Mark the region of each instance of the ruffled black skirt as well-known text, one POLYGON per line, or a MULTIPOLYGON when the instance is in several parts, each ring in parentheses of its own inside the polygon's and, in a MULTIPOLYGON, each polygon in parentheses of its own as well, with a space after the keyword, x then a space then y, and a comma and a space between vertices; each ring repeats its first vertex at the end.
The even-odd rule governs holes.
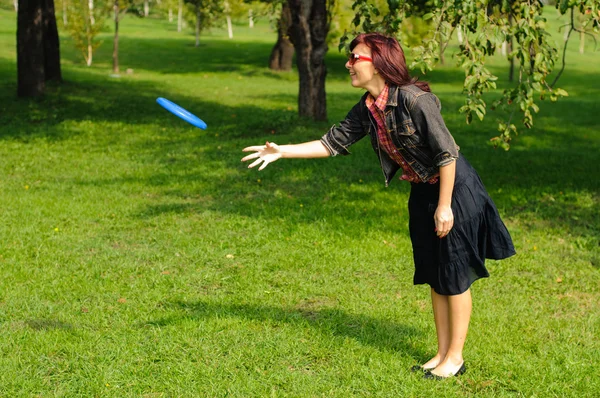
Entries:
POLYGON ((497 209, 476 172, 462 155, 456 161, 456 174, 451 206, 454 217, 454 224, 449 234, 444 238, 437 237, 433 218, 439 197, 439 182, 435 184, 423 183, 412 183, 408 207, 410 216, 409 227, 412 244, 415 267, 414 284, 428 284, 440 295, 454 295, 464 293, 476 279, 490 276, 484 264, 485 259, 503 259, 516 254, 509 232, 499 216, 497 209))

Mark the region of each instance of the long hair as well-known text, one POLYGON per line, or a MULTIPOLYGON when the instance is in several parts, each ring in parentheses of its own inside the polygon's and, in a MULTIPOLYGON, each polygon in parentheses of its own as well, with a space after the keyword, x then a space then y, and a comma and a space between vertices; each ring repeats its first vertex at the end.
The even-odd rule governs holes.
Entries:
POLYGON ((394 38, 377 33, 363 33, 355 37, 350 45, 350 52, 359 44, 364 44, 371 49, 373 62, 374 66, 387 83, 395 85, 399 87, 411 84, 415 85, 424 91, 431 92, 428 82, 423 81, 419 81, 418 78, 410 76, 407 67, 404 53, 398 41, 394 38))

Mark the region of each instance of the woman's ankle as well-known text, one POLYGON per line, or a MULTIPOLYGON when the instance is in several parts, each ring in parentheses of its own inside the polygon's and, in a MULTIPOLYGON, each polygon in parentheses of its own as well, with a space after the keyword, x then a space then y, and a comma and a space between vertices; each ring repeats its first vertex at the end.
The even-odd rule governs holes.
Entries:
POLYGON ((464 357, 463 359, 462 353, 448 353, 445 357, 440 363, 442 363, 442 362, 451 364, 455 366, 461 365, 464 361, 464 357))
POLYGON ((432 369, 438 366, 444 359, 445 355, 443 355, 439 353, 436 354, 436 355, 429 360, 423 364, 423 368, 428 369, 432 369))

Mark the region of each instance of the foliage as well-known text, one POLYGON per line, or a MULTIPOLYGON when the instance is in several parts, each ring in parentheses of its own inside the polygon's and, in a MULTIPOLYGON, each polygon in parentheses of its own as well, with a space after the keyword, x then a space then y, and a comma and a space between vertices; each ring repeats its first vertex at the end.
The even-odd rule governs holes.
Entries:
POLYGON ((252 3, 248 3, 243 0, 225 0, 223 4, 224 11, 230 15, 232 19, 237 20, 247 20, 249 8, 250 9, 259 5, 256 2, 252 3))
MULTIPOLYGON (((399 27, 399 39, 410 47, 422 42, 422 39, 430 35, 431 25, 431 21, 420 18, 426 11, 424 8, 414 9, 412 14, 407 16, 402 22, 399 27)), ((352 10, 356 0, 337 0, 331 7, 332 20, 329 34, 330 40, 330 44, 334 42, 339 43, 339 38, 346 34, 347 29, 356 19, 356 12, 352 10)), ((376 1, 370 1, 361 6, 366 10, 371 10, 380 16, 389 13, 389 7, 386 0, 378 0, 376 1)), ((372 32, 377 30, 376 23, 369 20, 366 24, 372 32)))
POLYGON ((263 19, 267 19, 274 28, 275 22, 279 17, 282 3, 288 0, 242 0, 253 12, 253 16, 256 21, 263 19))
POLYGON ((222 0, 185 0, 188 10, 186 14, 188 22, 191 26, 198 26, 195 24, 199 23, 199 31, 201 32, 214 26, 220 22, 224 11, 223 7, 224 5, 222 0))
POLYGON ((169 9, 176 12, 179 6, 179 0, 162 0, 157 4, 157 8, 163 11, 167 11, 167 13, 169 9))
MULTIPOLYGON (((146 11, 145 7, 151 5, 149 0, 147 4, 142 0, 131 0, 129 5, 124 11, 129 14, 142 18, 146 17, 146 11)), ((159 8, 163 5, 162 1, 154 7, 149 8, 149 13, 153 13, 152 12, 155 8, 155 7, 159 8)))
POLYGON ((420 16, 413 15, 405 17, 400 27, 400 32, 399 39, 403 44, 410 48, 414 48, 421 44, 425 40, 431 40, 433 34, 432 23, 431 19, 424 19, 420 16))
MULTIPOLYGON (((484 0, 454 1, 434 0, 430 2, 387 0, 387 12, 374 3, 366 0, 356 0, 353 6, 356 14, 353 24, 355 29, 363 31, 379 31, 392 35, 397 35, 404 21, 410 16, 415 14, 432 22, 434 28, 432 37, 425 37, 421 45, 413 47, 413 61, 410 67, 418 67, 423 72, 432 70, 439 58, 440 47, 446 46, 455 30, 459 30, 464 38, 455 54, 456 61, 466 73, 463 88, 466 95, 465 105, 460 110, 465 113, 467 123, 471 122, 474 116, 482 121, 486 114, 487 104, 483 97, 484 93, 496 87, 497 77, 486 67, 487 59, 494 54, 507 42, 512 44, 512 50, 507 54, 507 58, 518 62, 517 80, 512 88, 506 89, 501 99, 494 102, 492 109, 499 107, 509 112, 508 120, 498 123, 499 135, 491 139, 494 145, 508 149, 512 134, 518 130, 512 121, 515 111, 522 112, 522 124, 529 129, 533 124, 533 114, 539 111, 536 101, 548 98, 553 101, 567 95, 566 91, 551 84, 549 80, 559 56, 559 52, 547 29, 547 19, 543 12, 543 4, 539 1, 484 0)), ((555 4, 561 14, 577 10, 585 17, 584 28, 598 32, 600 18, 600 7, 597 0, 562 0, 555 4)), ((352 36, 358 32, 353 29, 352 36)), ((348 35, 342 39, 348 40, 348 35)))
POLYGON ((328 35, 328 44, 331 45, 338 42, 340 36, 342 36, 354 17, 354 13, 352 9, 353 0, 336 0, 331 7, 331 18, 330 29, 328 35))
MULTIPOLYGON (((139 4, 139 0, 118 0, 119 13, 124 13, 128 12, 133 9, 139 4)), ((115 0, 109 0, 107 3, 107 8, 109 9, 109 13, 113 13, 114 11, 113 7, 114 7, 115 0)), ((134 14, 141 17, 143 14, 138 12, 134 14)))

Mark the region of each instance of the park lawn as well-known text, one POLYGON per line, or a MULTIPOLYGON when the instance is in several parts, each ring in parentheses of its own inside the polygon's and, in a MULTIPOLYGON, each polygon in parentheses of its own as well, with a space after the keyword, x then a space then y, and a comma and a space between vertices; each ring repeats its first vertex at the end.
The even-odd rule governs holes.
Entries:
MULTIPOLYGON (((494 113, 481 122, 466 126, 460 108, 462 72, 448 64, 427 77, 444 104, 443 114, 464 155, 476 166, 513 236, 518 255, 508 260, 487 262, 492 277, 473 284, 474 311, 465 353, 468 369, 464 376, 442 382, 426 381, 408 369, 435 353, 435 337, 427 287, 412 287, 412 256, 407 227, 408 185, 395 180, 387 189, 367 139, 353 147, 353 156, 333 159, 280 161, 259 172, 241 163, 242 147, 270 140, 281 144, 317 139, 357 101, 361 93, 349 86, 342 55, 333 49, 328 56, 328 123, 310 122, 297 118, 297 74, 272 72, 265 67, 275 38, 267 24, 235 28, 233 41, 219 28, 203 35, 198 49, 190 32, 177 33, 173 24, 157 19, 126 18, 121 25, 121 77, 111 77, 111 36, 108 29, 89 69, 61 33, 64 85, 51 85, 41 100, 16 99, 15 13, 0 9, 0 323, 0 396, 99 396, 104 397, 249 396, 334 397, 362 396, 593 397, 600 389, 597 364, 600 360, 599 142, 599 53, 578 54, 576 42, 569 49, 569 65, 559 84, 571 94, 557 103, 543 102, 533 129, 517 135, 509 152, 492 149, 486 142, 496 133, 494 113), (167 97, 200 116, 209 125, 206 131, 193 128, 155 105, 156 97, 167 97)), ((491 67, 503 78, 505 63, 495 58, 491 67)))

